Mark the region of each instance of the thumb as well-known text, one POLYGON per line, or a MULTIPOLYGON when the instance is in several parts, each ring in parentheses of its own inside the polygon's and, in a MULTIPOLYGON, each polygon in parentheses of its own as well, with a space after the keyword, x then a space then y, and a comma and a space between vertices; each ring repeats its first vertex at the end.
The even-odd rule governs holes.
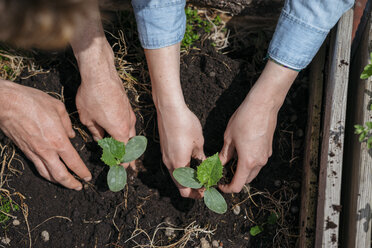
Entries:
POLYGON ((226 142, 225 140, 224 145, 220 153, 219 152, 219 157, 223 166, 228 162, 230 161, 233 156, 235 151, 235 147, 233 143, 231 142, 226 142))

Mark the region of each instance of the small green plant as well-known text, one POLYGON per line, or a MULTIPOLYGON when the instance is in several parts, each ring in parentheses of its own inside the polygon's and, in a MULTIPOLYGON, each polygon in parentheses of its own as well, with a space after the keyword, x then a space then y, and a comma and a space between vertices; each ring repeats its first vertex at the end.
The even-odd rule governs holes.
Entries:
POLYGON ((221 25, 222 22, 220 17, 218 16, 217 16, 210 21, 202 19, 200 15, 198 14, 198 10, 195 8, 188 7, 185 9, 186 19, 186 28, 184 37, 181 44, 181 49, 185 50, 189 49, 194 43, 200 39, 200 36, 199 31, 203 30, 208 34, 210 33, 213 27, 213 24, 217 26, 221 25))
POLYGON ((223 197, 213 186, 216 186, 218 182, 222 177, 223 167, 219 158, 218 153, 208 158, 201 163, 197 168, 197 170, 192 169, 194 168, 186 167, 178 168, 174 170, 173 175, 177 182, 181 184, 182 186, 197 189, 204 187, 205 188, 204 197, 204 202, 207 207, 211 210, 219 214, 225 213, 227 209, 227 205, 225 200, 223 197))
POLYGON ((272 225, 276 224, 278 219, 278 215, 274 212, 272 212, 268 217, 266 222, 260 225, 258 225, 251 227, 250 232, 251 236, 255 236, 259 234, 264 231, 264 226, 267 224, 272 225))
MULTIPOLYGON (((355 134, 359 135, 359 141, 362 142, 366 141, 367 143, 367 147, 368 149, 372 149, 372 122, 368 121, 363 125, 354 125, 355 130, 355 134)), ((370 55, 371 63, 370 63, 366 66, 365 67, 360 77, 362 79, 367 79, 372 76, 372 52, 370 55)), ((372 103, 369 107, 370 111, 372 111, 372 103)))
POLYGON ((11 199, 7 197, 0 195, 0 222, 4 227, 10 218, 9 214, 12 212, 17 211, 19 210, 19 206, 15 204, 13 204, 11 199))
POLYGON ((107 175, 107 181, 110 191, 117 192, 121 190, 125 187, 127 180, 127 174, 125 168, 120 163, 128 163, 137 159, 143 154, 146 149, 147 143, 147 139, 143 136, 136 136, 131 138, 126 145, 122 142, 116 140, 111 137, 102 139, 98 141, 98 145, 102 148, 103 153, 101 159, 104 163, 110 167, 109 171, 107 175))

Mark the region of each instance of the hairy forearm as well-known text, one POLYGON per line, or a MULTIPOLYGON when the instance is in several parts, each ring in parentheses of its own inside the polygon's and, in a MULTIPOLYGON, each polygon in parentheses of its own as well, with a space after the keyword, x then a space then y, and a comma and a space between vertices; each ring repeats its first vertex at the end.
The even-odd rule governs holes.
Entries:
POLYGON ((171 46, 163 48, 151 50, 145 49, 145 52, 150 74, 152 85, 152 92, 153 98, 155 105, 158 110, 163 108, 174 107, 183 107, 185 103, 180 83, 180 44, 176 44, 171 46))
POLYGON ((76 31, 71 41, 71 45, 75 56, 77 60, 82 78, 82 83, 99 82, 107 81, 107 77, 111 77, 116 80, 117 75, 114 60, 114 54, 105 36, 103 29, 99 10, 97 1, 94 1, 95 9, 93 14, 86 18, 76 31), (103 77, 98 79, 97 77, 103 77))

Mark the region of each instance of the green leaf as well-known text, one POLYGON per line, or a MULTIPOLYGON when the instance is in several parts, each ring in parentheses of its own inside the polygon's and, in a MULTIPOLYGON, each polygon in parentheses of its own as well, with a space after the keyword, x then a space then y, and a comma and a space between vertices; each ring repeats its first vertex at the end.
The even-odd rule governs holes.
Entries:
POLYGON ((276 213, 274 212, 273 212, 268 216, 267 223, 271 225, 272 225, 277 223, 278 217, 276 213))
POLYGON ((219 158, 218 153, 216 153, 216 154, 208 158, 201 163, 197 168, 197 178, 201 184, 207 188, 207 189, 212 186, 217 185, 218 181, 222 178, 222 173, 223 167, 219 158))
POLYGON ((372 122, 366 122, 366 125, 370 131, 372 128, 372 122))
POLYGON ((361 75, 360 78, 362 79, 366 79, 370 77, 371 75, 372 77, 372 64, 367 64, 369 65, 365 66, 364 70, 361 75))
POLYGON ((126 149, 125 154, 122 160, 120 160, 124 163, 127 163, 137 159, 138 158, 143 154, 146 149, 147 145, 147 141, 146 137, 142 136, 136 136, 132 138, 131 138, 126 145, 125 148, 126 149))
POLYGON ((372 136, 370 136, 367 141, 367 148, 370 149, 372 148, 372 136))
POLYGON ((105 138, 98 141, 98 145, 103 149, 103 153, 101 159, 104 163, 110 166, 116 165, 119 164, 125 153, 125 146, 123 142, 119 142, 111 137, 109 138, 105 138))
POLYGON ((110 190, 114 192, 117 192, 121 190, 125 187, 127 180, 127 175, 126 171, 124 167, 120 165, 114 165, 116 166, 111 166, 107 175, 107 182, 110 190))
POLYGON ((227 210, 227 204, 225 200, 221 194, 214 188, 208 188, 204 193, 204 202, 207 207, 211 210, 219 214, 222 214, 226 212, 227 210))
POLYGON ((250 230, 250 232, 251 236, 255 236, 259 234, 264 230, 262 226, 256 225, 258 226, 253 226, 250 230))
POLYGON ((182 186, 187 187, 197 189, 201 188, 202 186, 199 182, 196 177, 196 170, 193 169, 189 167, 181 167, 183 168, 178 168, 173 171, 173 176, 179 184, 180 183, 182 186))
POLYGON ((370 106, 370 110, 372 111, 372 103, 370 106))
POLYGON ((363 126, 359 125, 354 125, 355 130, 355 134, 361 134, 363 132, 364 128, 363 126))
POLYGON ((363 131, 359 136, 359 142, 363 142, 366 136, 366 131, 363 131))

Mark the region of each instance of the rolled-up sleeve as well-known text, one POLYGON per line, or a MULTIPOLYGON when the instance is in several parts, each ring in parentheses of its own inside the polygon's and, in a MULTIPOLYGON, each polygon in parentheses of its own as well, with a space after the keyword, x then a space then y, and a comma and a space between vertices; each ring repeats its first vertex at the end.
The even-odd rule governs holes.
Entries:
POLYGON ((286 0, 284 7, 282 11, 273 37, 270 44, 268 52, 269 57, 279 63, 294 70, 300 70, 304 68, 310 63, 324 41, 331 28, 335 25, 344 12, 351 8, 354 4, 354 0, 286 0))
POLYGON ((136 18, 139 37, 142 47, 146 49, 156 49, 169 46, 180 42, 184 37, 186 22, 185 9, 185 0, 132 0, 132 4, 136 18))

